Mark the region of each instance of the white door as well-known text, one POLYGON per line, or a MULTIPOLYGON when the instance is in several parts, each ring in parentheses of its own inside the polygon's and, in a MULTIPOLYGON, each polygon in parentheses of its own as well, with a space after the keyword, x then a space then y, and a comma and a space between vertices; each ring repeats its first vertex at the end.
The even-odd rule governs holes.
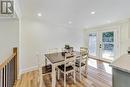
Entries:
POLYGON ((117 34, 115 30, 99 30, 101 31, 91 32, 88 34, 89 45, 88 43, 89 53, 90 57, 96 58, 102 60, 111 61, 116 57, 117 51, 116 53, 117 49, 117 43, 118 45, 116 38, 117 40, 116 36, 117 38, 117 34))
POLYGON ((107 31, 109 30, 100 32, 100 42, 99 46, 100 50, 99 49, 100 53, 99 51, 100 55, 100 58, 104 60, 114 60, 114 59, 116 56, 116 45, 115 45, 117 41, 116 38, 117 34, 116 36, 116 31, 112 30, 114 31, 107 31))
POLYGON ((89 53, 90 57, 92 57, 96 58, 97 56, 97 33, 95 32, 90 32, 88 36, 88 37, 89 42, 88 40, 89 44, 88 43, 89 47, 88 45, 89 53))

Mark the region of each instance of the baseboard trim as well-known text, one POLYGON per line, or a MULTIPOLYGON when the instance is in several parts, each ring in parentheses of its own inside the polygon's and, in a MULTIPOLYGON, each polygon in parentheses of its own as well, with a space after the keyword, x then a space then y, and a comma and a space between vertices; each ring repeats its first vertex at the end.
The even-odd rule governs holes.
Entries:
POLYGON ((106 63, 110 63, 108 64, 112 63, 112 60, 104 59, 100 59, 92 57, 88 57, 91 59, 98 60, 106 63))
POLYGON ((18 78, 21 78, 21 75, 26 73, 31 72, 37 70, 38 70, 38 66, 35 66, 21 70, 20 75, 19 74, 18 78))

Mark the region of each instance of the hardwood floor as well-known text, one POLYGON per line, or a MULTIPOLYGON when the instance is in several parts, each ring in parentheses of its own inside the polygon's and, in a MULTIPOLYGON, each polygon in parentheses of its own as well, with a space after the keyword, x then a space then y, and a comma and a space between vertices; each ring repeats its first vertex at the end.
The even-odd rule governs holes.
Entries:
MULTIPOLYGON (((79 76, 77 72, 76 74, 76 78, 77 80, 76 84, 74 84, 72 79, 70 78, 72 77, 67 78, 67 87, 112 87, 112 82, 111 67, 110 69, 109 64, 99 61, 91 59, 89 59, 88 64, 89 65, 88 68, 88 73, 87 78, 84 76, 82 76, 82 81, 79 81, 78 76, 79 76)), ((22 79, 17 81, 14 87, 38 87, 38 71, 32 71, 34 72, 29 72, 23 75, 22 74, 22 79)), ((47 75, 43 77, 44 83, 45 84, 41 87, 51 87, 51 76, 49 75, 47 75)), ((56 86, 59 87, 63 87, 63 75, 61 75, 60 80, 57 80, 56 86)))

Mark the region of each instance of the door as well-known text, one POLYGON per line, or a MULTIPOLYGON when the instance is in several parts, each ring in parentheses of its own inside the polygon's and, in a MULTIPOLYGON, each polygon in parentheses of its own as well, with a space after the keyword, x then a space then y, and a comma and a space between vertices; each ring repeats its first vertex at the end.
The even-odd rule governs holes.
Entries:
POLYGON ((100 52, 100 58, 102 59, 109 60, 113 60, 116 55, 116 54, 115 50, 116 52, 115 47, 116 37, 115 39, 116 34, 115 31, 105 31, 101 32, 100 36, 101 34, 100 38, 100 42, 101 41, 99 45, 100 50, 99 54, 100 52))
POLYGON ((92 57, 96 58, 97 56, 97 33, 95 32, 91 32, 90 34, 89 32, 88 38, 89 36, 88 40, 90 40, 88 42, 90 43, 88 44, 89 46, 88 45, 89 52, 90 57, 92 57))
POLYGON ((88 37, 88 41, 89 45, 88 43, 89 52, 89 56, 95 58, 102 60, 111 61, 116 57, 117 45, 118 44, 116 40, 117 34, 115 30, 99 30, 101 31, 89 32, 88 37))

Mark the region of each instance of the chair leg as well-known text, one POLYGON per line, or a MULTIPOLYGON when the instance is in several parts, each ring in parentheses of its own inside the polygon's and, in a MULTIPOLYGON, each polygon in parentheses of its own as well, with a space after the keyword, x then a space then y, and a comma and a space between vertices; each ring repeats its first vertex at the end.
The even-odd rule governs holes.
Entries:
POLYGON ((87 68, 88 64, 86 59, 85 71, 86 76, 87 78, 88 71, 87 73, 87 68))
POLYGON ((58 68, 58 81, 60 77, 60 70, 58 68))
POLYGON ((39 87, 42 87, 43 85, 43 79, 41 74, 39 81, 40 79, 39 83, 39 87))
POLYGON ((76 76, 75 72, 77 71, 74 71, 74 77, 73 75, 74 79, 74 83, 76 83, 76 76))
POLYGON ((64 74, 64 87, 66 87, 66 74, 64 74))
POLYGON ((79 76, 81 82, 81 66, 79 69, 79 76))
POLYGON ((45 67, 47 64, 47 59, 45 57, 45 67))
POLYGON ((87 64, 85 67, 85 72, 87 78, 88 71, 87 73, 87 64))

